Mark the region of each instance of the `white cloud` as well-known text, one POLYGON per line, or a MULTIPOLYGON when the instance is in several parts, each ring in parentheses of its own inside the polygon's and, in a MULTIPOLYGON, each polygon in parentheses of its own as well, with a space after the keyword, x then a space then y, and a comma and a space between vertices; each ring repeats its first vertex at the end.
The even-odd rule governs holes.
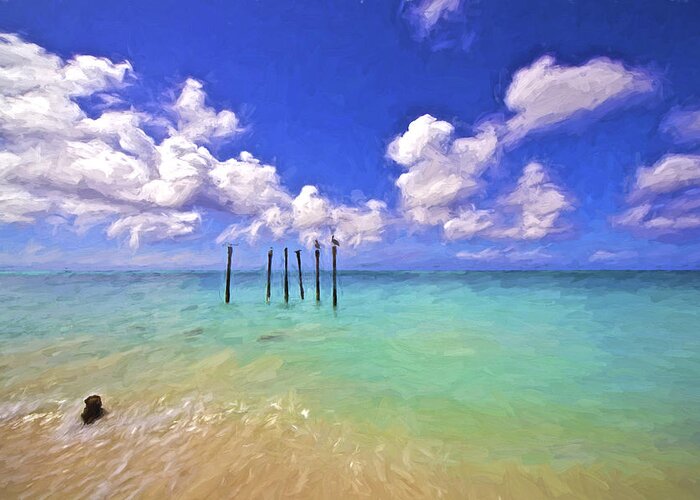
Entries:
POLYGON ((6 185, 0 184, 0 222, 6 223, 25 222, 34 222, 36 214, 43 212, 51 206, 51 202, 45 198, 36 196, 28 191, 18 186, 6 185))
POLYGON ((700 142, 700 109, 689 110, 677 109, 669 113, 662 122, 661 127, 661 131, 670 137, 676 144, 695 143, 700 142))
POLYGON ((454 217, 455 209, 479 190, 481 186, 480 177, 498 155, 498 141, 496 127, 489 123, 484 124, 473 137, 454 138, 454 129, 452 125, 428 115, 423 115, 412 122, 405 133, 397 137, 390 143, 387 153, 389 157, 404 167, 408 171, 399 176, 396 183, 401 192, 403 211, 408 219, 419 224, 433 225, 445 222, 454 217))
POLYGON ((89 118, 73 99, 100 91, 119 89, 132 69, 128 63, 115 64, 106 59, 80 55, 66 62, 33 44, 26 43, 14 35, 0 35, 0 130, 5 151, 0 159, 0 205, 8 209, 4 222, 31 222, 42 216, 53 216, 54 221, 73 219, 82 227, 89 220, 106 220, 98 215, 109 216, 135 211, 140 199, 140 188, 151 177, 151 166, 137 155, 132 154, 133 150, 153 147, 147 136, 136 132, 140 117, 107 112, 95 120, 89 118))
POLYGON ((407 10, 408 16, 418 30, 418 34, 421 38, 426 36, 437 24, 441 19, 445 19, 459 12, 463 0, 421 0, 407 10))
POLYGON ((454 132, 454 127, 447 122, 439 120, 428 114, 419 117, 409 124, 407 131, 393 140, 388 146, 387 155, 398 164, 408 167, 416 163, 423 158, 425 149, 442 149, 444 144, 450 140, 454 132))
POLYGON ((26 43, 14 34, 0 33, 0 86, 3 90, 3 95, 22 96, 34 92, 41 94, 59 88, 62 94, 73 96, 86 96, 103 89, 121 84, 127 73, 131 71, 131 65, 127 62, 115 64, 107 59, 84 55, 78 55, 66 63, 59 57, 34 44, 26 43), (32 78, 27 79, 28 73, 32 78))
POLYGON ((493 237, 529 240, 540 239, 550 235, 564 232, 569 229, 567 225, 561 223, 561 216, 565 212, 573 209, 573 202, 558 185, 551 181, 547 172, 541 164, 533 162, 525 166, 515 189, 509 194, 498 200, 503 212, 507 214, 512 213, 512 221, 509 226, 492 229, 490 233, 493 237))
POLYGON ((356 247, 366 243, 379 242, 388 223, 386 215, 387 207, 385 203, 377 200, 370 200, 361 207, 352 207, 344 205, 340 205, 333 210, 331 216, 333 223, 329 229, 336 234, 337 238, 345 242, 352 247, 356 247))
POLYGON ((473 207, 461 210, 456 217, 447 221, 443 226, 445 237, 449 240, 455 240, 468 239, 476 235, 493 226, 495 222, 495 215, 493 211, 479 210, 473 207))
POLYGON ((255 215, 275 206, 288 204, 292 199, 283 187, 275 167, 263 164, 249 153, 244 151, 237 158, 218 163, 208 174, 216 191, 216 195, 222 204, 235 214, 244 215, 255 215))
POLYGON ((174 238, 194 233, 201 222, 203 204, 227 211, 237 220, 219 239, 243 235, 253 239, 266 230, 274 237, 296 235, 305 241, 333 230, 351 246, 378 240, 384 230, 386 206, 375 199, 362 206, 335 205, 320 195, 315 187, 307 186, 296 197, 283 186, 274 166, 265 164, 246 151, 234 158, 218 160, 207 147, 210 142, 234 135, 242 130, 237 116, 230 110, 217 111, 207 105, 202 83, 187 78, 175 100, 155 116, 134 110, 110 111, 108 103, 121 101, 113 95, 125 86, 132 70, 128 62, 116 63, 104 58, 80 55, 67 61, 13 35, 0 34, 0 130, 4 150, 0 155, 0 223, 30 223, 42 218, 58 225, 68 225, 81 232, 95 225, 105 225, 108 238, 126 237, 134 249, 144 242, 174 238), (76 101, 76 97, 104 96, 101 114, 91 119, 76 101), (147 126, 156 124, 167 133, 159 143, 146 132, 147 126))
POLYGON ((562 219, 563 212, 573 210, 573 200, 558 185, 551 181, 544 166, 533 161, 525 167, 513 191, 498 198, 492 210, 479 210, 473 206, 461 210, 458 216, 446 222, 443 227, 446 238, 452 240, 468 239, 477 236, 492 239, 537 240, 567 231, 569 227, 562 219))
POLYGON ((128 216, 117 220, 110 225, 107 231, 108 237, 117 237, 125 234, 129 234, 129 245, 133 248, 138 248, 142 240, 161 240, 193 233, 202 218, 197 212, 161 212, 159 213, 146 213, 128 216))
POLYGON ((226 229, 216 240, 220 243, 243 237, 252 242, 259 238, 263 230, 278 238, 294 232, 307 247, 311 247, 315 239, 327 241, 333 233, 345 245, 352 247, 379 241, 390 222, 386 213, 386 204, 377 200, 370 200, 362 206, 335 205, 320 195, 316 186, 304 186, 297 197, 285 203, 278 203, 264 211, 247 225, 235 224, 226 229))
POLYGON ((700 228, 700 156, 672 154, 664 157, 651 167, 641 167, 637 169, 633 183, 627 198, 629 206, 624 212, 612 218, 613 225, 627 228, 642 235, 654 237, 679 234, 685 231, 700 228))
POLYGON ((476 198, 485 196, 488 187, 483 177, 490 166, 496 163, 505 150, 515 147, 531 131, 550 128, 587 113, 608 111, 614 107, 628 104, 630 99, 653 91, 658 84, 648 72, 638 69, 628 69, 621 63, 605 58, 595 58, 580 66, 557 65, 552 56, 544 56, 516 73, 506 93, 505 104, 516 114, 504 123, 494 119, 482 123, 473 137, 456 138, 454 126, 427 114, 416 118, 402 135, 397 136, 387 147, 387 156, 406 170, 395 182, 401 193, 401 208, 404 218, 411 224, 443 227, 445 238, 455 240, 477 237, 521 239, 538 239, 566 231, 569 227, 562 221, 561 214, 573 209, 573 202, 563 189, 551 182, 543 166, 534 162, 526 167, 514 192, 500 198, 491 206, 475 207, 476 198))
POLYGON ((528 262, 532 263, 539 262, 551 259, 552 255, 547 252, 544 248, 540 247, 529 250, 520 250, 510 247, 506 248, 488 248, 477 251, 461 251, 456 253, 456 257, 464 260, 484 262, 500 261, 513 262, 528 262))
POLYGON ((632 259, 638 256, 637 252, 633 251, 615 251, 599 250, 591 254, 589 258, 589 262, 613 262, 625 260, 632 259))
POLYGON ((638 69, 628 69, 622 63, 606 58, 595 58, 580 66, 570 66, 558 65, 552 56, 543 56, 527 67, 516 72, 505 96, 505 103, 516 115, 507 122, 509 133, 507 138, 508 142, 514 142, 519 140, 531 131, 551 127, 582 114, 598 110, 606 111, 615 106, 623 105, 629 98, 652 92, 656 86, 655 80, 648 72, 638 69))
POLYGON ((651 167, 642 167, 637 170, 635 182, 629 196, 632 201, 653 198, 659 195, 675 192, 686 188, 700 185, 700 156, 688 155, 667 155, 651 167))
POLYGON ((535 240, 566 231, 569 227, 561 221, 561 214, 573 209, 573 201, 560 187, 551 181, 545 168, 539 163, 531 163, 526 166, 513 192, 499 198, 492 209, 476 209, 472 199, 484 191, 483 173, 498 159, 500 150, 497 125, 490 122, 483 124, 480 131, 473 137, 455 138, 452 125, 425 114, 412 122, 405 133, 395 138, 388 147, 387 155, 407 170, 395 181, 401 192, 403 214, 408 221, 420 225, 442 225, 445 238, 449 240, 469 239, 477 236, 494 239, 505 238, 520 240, 535 240))
POLYGON ((205 95, 202 84, 196 80, 188 78, 173 108, 178 118, 177 128, 180 135, 194 142, 207 142, 213 138, 220 138, 232 135, 238 131, 239 120, 234 113, 228 110, 223 110, 217 113, 205 104, 205 95))

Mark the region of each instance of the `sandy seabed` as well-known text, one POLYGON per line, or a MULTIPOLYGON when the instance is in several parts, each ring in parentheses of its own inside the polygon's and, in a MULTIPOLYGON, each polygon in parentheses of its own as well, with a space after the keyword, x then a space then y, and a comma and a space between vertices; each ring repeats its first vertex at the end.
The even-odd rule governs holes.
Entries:
POLYGON ((160 498, 164 497, 189 498, 368 498, 585 499, 700 498, 699 471, 680 467, 672 470, 643 469, 627 472, 594 464, 555 470, 549 466, 527 467, 514 462, 466 463, 453 457, 439 444, 358 434, 347 425, 327 423, 312 416, 292 395, 257 409, 237 401, 213 410, 207 401, 184 398, 176 402, 160 398, 150 403, 114 400, 108 414, 91 426, 83 426, 79 420, 80 406, 57 402, 30 409, 17 408, 14 415, 0 420, 0 498, 160 498))

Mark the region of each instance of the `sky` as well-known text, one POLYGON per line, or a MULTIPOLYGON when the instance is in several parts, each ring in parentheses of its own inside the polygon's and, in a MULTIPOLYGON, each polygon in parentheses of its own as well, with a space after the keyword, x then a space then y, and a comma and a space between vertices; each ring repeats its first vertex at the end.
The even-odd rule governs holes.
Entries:
POLYGON ((376 1, 135 1, 0 1, 0 269, 219 269, 225 261, 225 245, 233 242, 235 268, 260 268, 269 248, 311 249, 316 238, 323 244, 325 266, 332 233, 340 240, 341 269, 697 269, 700 262, 700 3, 693 1, 479 1, 460 0, 376 1))

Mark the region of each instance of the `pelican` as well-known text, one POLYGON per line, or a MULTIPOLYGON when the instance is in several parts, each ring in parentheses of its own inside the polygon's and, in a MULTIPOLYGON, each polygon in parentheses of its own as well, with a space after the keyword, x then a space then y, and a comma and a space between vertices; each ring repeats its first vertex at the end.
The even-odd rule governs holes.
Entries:
POLYGON ((340 246, 340 244, 338 240, 336 239, 334 233, 331 240, 333 245, 338 246, 340 246))
POLYGON ((314 241, 314 246, 316 249, 320 249, 320 244, 316 238, 314 241))

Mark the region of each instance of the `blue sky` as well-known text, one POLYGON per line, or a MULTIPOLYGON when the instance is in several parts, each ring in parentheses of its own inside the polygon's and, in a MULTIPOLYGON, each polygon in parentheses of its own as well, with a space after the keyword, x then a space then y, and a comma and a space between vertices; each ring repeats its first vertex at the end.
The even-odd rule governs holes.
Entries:
POLYGON ((6 111, 0 129, 0 218, 0 266, 40 268, 221 267, 224 241, 237 241, 236 266, 259 267, 269 245, 299 247, 335 232, 342 237, 344 267, 402 269, 581 268, 697 268, 700 261, 700 94, 700 5, 695 2, 523 2, 428 0, 420 2, 339 1, 335 2, 18 2, 0 2, 0 30, 4 33, 0 87, 6 111), (149 143, 130 148, 124 141, 143 134, 149 143))

